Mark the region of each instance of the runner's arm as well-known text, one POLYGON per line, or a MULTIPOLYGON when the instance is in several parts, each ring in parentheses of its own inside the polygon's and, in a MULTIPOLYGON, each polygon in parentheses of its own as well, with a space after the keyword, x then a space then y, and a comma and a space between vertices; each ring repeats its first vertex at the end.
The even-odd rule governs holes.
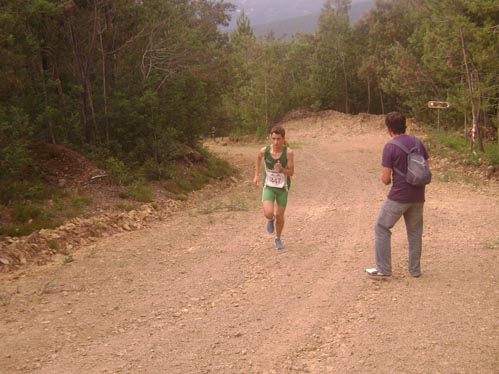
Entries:
POLYGON ((287 153, 287 164, 285 168, 281 168, 280 172, 287 176, 291 176, 290 177, 294 175, 294 154, 292 150, 288 148, 287 153))
POLYGON ((255 165, 255 173, 253 181, 256 187, 259 183, 259 172, 262 160, 264 156, 265 148, 265 147, 261 149, 260 149, 258 153, 255 165))

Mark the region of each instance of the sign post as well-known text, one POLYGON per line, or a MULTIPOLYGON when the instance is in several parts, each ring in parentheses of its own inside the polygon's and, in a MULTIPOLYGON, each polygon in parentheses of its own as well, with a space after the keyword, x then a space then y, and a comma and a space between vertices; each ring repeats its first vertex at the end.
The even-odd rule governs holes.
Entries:
POLYGON ((428 105, 429 108, 438 109, 438 116, 437 129, 439 132, 440 126, 440 109, 447 109, 450 107, 450 103, 445 101, 429 101, 427 105, 428 105))

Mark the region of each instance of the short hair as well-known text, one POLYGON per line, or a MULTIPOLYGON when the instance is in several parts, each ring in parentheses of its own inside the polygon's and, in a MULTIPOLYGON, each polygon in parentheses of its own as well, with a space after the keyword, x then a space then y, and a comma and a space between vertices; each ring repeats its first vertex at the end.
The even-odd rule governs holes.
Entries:
POLYGON ((285 138, 285 131, 284 127, 280 125, 277 125, 271 128, 270 134, 274 134, 274 133, 282 136, 282 138, 285 138))
POLYGON ((398 112, 391 112, 386 115, 385 119, 385 123, 388 128, 395 134, 405 134, 406 128, 406 119, 404 115, 402 113, 398 112))

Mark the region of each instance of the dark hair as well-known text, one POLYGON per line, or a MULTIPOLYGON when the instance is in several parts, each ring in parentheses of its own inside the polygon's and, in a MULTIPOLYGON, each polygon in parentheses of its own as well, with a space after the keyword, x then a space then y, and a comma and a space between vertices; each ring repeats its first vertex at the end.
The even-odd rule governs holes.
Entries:
POLYGON ((284 140, 284 144, 285 146, 289 146, 289 144, 287 140, 285 138, 285 130, 283 126, 279 125, 275 125, 271 130, 270 135, 274 134, 281 135, 284 140))
POLYGON ((391 112, 386 115, 385 119, 385 123, 388 128, 395 134, 405 134, 406 128, 406 119, 402 113, 398 112, 391 112))
POLYGON ((280 125, 276 125, 271 129, 270 134, 274 134, 274 133, 282 136, 282 138, 285 138, 285 128, 280 125))

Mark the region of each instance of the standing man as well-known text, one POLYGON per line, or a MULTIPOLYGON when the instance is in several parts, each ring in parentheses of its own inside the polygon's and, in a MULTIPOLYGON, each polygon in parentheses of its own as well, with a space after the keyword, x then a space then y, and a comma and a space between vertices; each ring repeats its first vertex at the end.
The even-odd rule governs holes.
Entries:
MULTIPOLYGON (((384 145, 382 157, 382 173, 381 180, 385 185, 389 185, 393 181, 391 188, 377 219, 375 226, 375 252, 376 268, 365 269, 369 274, 375 276, 392 276, 391 251, 391 229, 402 216, 404 217, 409 247, 408 270, 413 277, 419 277, 421 273, 420 261, 422 249, 423 215, 423 209, 425 198, 425 186, 415 186, 408 183, 402 174, 407 173, 407 153, 391 142, 384 145)), ((400 143, 408 149, 415 147, 419 148, 419 153, 427 160, 428 154, 422 142, 414 136, 406 135, 406 118, 399 112, 391 112, 386 115, 385 122, 390 137, 400 143)))
POLYGON ((263 158, 265 170, 262 196, 264 215, 267 219, 267 231, 271 234, 275 232, 275 245, 276 249, 284 249, 281 239, 284 223, 284 215, 286 208, 291 179, 294 173, 294 155, 285 139, 285 130, 282 126, 278 125, 273 127, 270 133, 271 144, 260 149, 257 156, 255 168, 255 174, 253 182, 255 186, 259 186, 259 171, 263 158))

